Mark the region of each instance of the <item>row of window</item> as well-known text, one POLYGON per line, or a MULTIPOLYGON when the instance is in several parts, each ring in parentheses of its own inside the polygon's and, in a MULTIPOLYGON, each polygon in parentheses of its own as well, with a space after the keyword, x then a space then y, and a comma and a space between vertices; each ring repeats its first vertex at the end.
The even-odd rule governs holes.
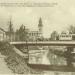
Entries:
POLYGON ((29 33, 29 35, 33 36, 37 36, 41 34, 39 33, 29 33))
POLYGON ((72 35, 60 35, 60 37, 72 37, 72 35))

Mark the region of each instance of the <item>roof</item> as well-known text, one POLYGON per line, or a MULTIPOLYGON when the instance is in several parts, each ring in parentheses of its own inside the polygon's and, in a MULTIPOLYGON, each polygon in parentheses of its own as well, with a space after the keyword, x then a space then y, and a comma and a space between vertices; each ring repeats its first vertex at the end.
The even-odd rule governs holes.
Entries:
POLYGON ((0 28, 1 31, 6 32, 4 29, 0 28))

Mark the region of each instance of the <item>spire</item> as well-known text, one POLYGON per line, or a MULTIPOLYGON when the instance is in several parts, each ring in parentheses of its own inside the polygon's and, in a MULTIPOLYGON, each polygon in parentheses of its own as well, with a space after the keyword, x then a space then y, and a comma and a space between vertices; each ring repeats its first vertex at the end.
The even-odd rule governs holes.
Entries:
POLYGON ((42 20, 40 16, 38 27, 42 27, 43 25, 42 24, 42 20))
POLYGON ((40 33, 42 34, 42 28, 43 26, 41 17, 40 16, 39 21, 38 28, 40 33))
POLYGON ((13 28, 12 17, 10 15, 9 25, 9 29, 8 27, 9 32, 13 32, 13 28))
POLYGON ((9 25, 12 25, 12 21, 10 16, 9 25))

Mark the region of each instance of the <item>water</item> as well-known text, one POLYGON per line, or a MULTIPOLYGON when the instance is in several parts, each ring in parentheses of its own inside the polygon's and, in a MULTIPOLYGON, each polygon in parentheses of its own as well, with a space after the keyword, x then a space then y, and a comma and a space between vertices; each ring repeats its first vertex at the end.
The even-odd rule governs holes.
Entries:
POLYGON ((75 75, 75 72, 56 72, 46 71, 42 74, 45 75, 75 75))
MULTIPOLYGON (((66 62, 64 58, 62 57, 63 58, 59 57, 56 57, 58 56, 51 54, 53 53, 49 53, 49 49, 44 50, 40 49, 42 50, 33 50, 30 52, 30 56, 29 59, 30 57, 29 63, 40 64, 51 64, 49 65, 53 64, 62 65, 62 64, 66 65, 66 62), (49 55, 48 56, 48 54, 49 54, 49 55)), ((38 75, 75 75, 75 72, 66 72, 52 71, 43 71, 43 73, 41 74, 38 75)))

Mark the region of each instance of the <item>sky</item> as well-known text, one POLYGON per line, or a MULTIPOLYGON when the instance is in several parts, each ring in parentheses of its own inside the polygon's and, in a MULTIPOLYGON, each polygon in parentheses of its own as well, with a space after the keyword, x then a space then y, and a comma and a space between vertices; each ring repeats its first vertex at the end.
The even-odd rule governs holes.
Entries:
POLYGON ((5 28, 3 29, 7 29, 8 27, 8 21, 10 20, 10 16, 12 16, 13 27, 15 31, 17 29, 22 25, 20 24, 23 24, 28 28, 31 30, 37 30, 38 25, 38 21, 41 16, 43 23, 43 35, 46 37, 50 37, 50 34, 51 32, 56 30, 56 31, 60 32, 66 30, 69 26, 70 25, 75 25, 75 0, 40 0, 34 1, 36 0, 2 0, 1 2, 0 0, 0 4, 2 2, 6 2, 7 4, 7 1, 10 3, 10 2, 13 3, 19 2, 17 3, 24 2, 28 3, 30 2, 47 3, 45 2, 50 3, 55 3, 55 2, 58 4, 50 7, 16 7, 18 6, 14 7, 4 7, 6 6, 2 7, 0 5, 0 27, 5 28))

